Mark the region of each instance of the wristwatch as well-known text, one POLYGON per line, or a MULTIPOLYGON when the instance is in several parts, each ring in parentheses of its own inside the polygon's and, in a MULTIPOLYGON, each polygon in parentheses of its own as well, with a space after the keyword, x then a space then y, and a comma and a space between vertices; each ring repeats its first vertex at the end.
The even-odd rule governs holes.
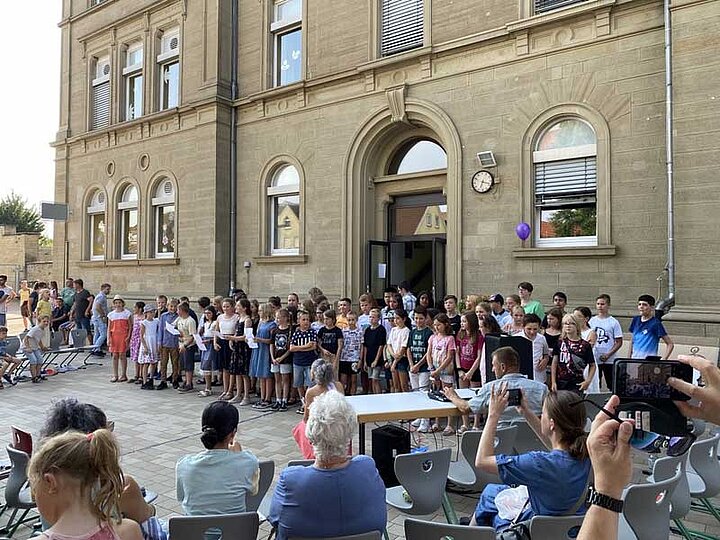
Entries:
POLYGON ((591 486, 588 492, 587 503, 590 505, 596 505, 616 513, 622 513, 624 502, 620 500, 601 493, 595 490, 595 488, 591 486))

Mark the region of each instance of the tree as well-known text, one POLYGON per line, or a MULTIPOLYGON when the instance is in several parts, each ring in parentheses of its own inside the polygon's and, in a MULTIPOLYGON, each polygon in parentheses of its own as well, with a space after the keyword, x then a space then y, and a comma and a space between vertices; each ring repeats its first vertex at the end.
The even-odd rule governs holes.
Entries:
POLYGON ((4 197, 0 202, 0 224, 5 225, 15 225, 18 233, 42 233, 44 230, 44 225, 38 212, 28 204, 26 200, 14 191, 4 197))
POLYGON ((591 236, 596 235, 596 211, 595 207, 587 207, 583 208, 578 208, 558 210, 554 212, 550 220, 556 237, 591 236))

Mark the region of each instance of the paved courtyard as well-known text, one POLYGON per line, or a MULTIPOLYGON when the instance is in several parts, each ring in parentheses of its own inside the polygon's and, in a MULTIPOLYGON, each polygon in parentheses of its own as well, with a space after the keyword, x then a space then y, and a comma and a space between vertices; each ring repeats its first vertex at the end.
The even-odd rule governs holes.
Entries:
MULTIPOLYGON (((0 441, 10 442, 10 424, 32 432, 36 442, 47 410, 55 399, 71 396, 100 406, 115 423, 115 431, 121 448, 123 470, 137 478, 139 484, 159 493, 156 503, 159 517, 168 517, 181 511, 175 495, 174 469, 177 459, 183 455, 200 451, 200 419, 202 410, 211 398, 200 398, 193 394, 180 394, 172 390, 149 392, 140 390, 138 386, 125 383, 109 383, 110 373, 109 358, 103 366, 91 366, 84 370, 57 375, 40 384, 25 383, 0 391, 4 419, 0 426, 0 441)), ((244 448, 252 451, 261 459, 273 459, 276 464, 276 477, 289 460, 302 458, 290 433, 300 417, 292 411, 284 413, 263 413, 248 407, 240 407, 239 439, 244 448)), ((693 512, 688 517, 689 527, 720 537, 720 525, 712 517, 693 512)), ((469 515, 475 507, 476 495, 466 496, 451 494, 450 498, 459 516, 469 515)), ((391 538, 404 537, 403 528, 404 516, 390 508, 388 515, 388 529, 391 538)), ((413 444, 457 447, 457 437, 431 436, 413 440, 413 444)), ((14 537, 21 539, 30 537, 30 529, 23 527, 14 537)), ((438 521, 445 521, 442 512, 426 518, 438 521)), ((264 523, 259 538, 266 538, 270 530, 264 523)), ((636 473, 638 481, 642 476, 638 466, 636 473)), ((453 460, 458 457, 453 450, 453 460)))

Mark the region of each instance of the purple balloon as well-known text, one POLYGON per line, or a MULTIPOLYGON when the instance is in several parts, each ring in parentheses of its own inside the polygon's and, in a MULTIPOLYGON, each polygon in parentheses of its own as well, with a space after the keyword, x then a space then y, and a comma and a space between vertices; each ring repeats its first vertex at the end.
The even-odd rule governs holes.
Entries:
POLYGON ((523 241, 527 240, 531 233, 531 229, 530 225, 524 222, 521 222, 516 226, 515 231, 517 236, 523 241))

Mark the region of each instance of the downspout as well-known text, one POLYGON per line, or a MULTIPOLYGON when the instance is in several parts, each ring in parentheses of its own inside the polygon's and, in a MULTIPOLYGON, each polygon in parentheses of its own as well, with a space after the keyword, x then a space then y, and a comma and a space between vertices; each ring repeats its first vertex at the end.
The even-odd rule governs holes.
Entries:
POLYGON ((668 295, 656 305, 656 311, 663 314, 668 312, 675 305, 675 246, 674 223, 674 189, 673 166, 673 144, 674 140, 673 129, 673 94, 672 71, 672 28, 671 21, 670 0, 664 0, 664 37, 665 59, 666 119, 665 123, 667 192, 667 258, 668 286, 668 295))
POLYGON ((238 0, 232 0, 231 9, 231 99, 232 103, 231 114, 230 153, 230 228, 229 293, 231 297, 236 287, 237 243, 237 125, 237 113, 235 102, 238 96, 237 66, 238 62, 238 0))

